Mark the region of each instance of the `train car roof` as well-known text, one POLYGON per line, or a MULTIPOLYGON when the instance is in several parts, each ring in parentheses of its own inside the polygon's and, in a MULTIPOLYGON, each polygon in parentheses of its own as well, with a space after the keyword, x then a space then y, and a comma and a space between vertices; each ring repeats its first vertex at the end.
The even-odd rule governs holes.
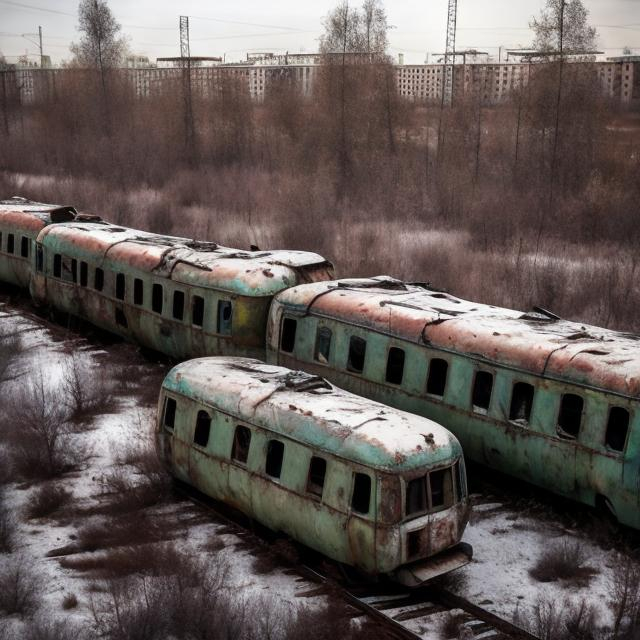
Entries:
POLYGON ((456 438, 442 426, 428 419, 391 408, 340 389, 320 378, 303 372, 265 364, 257 360, 227 357, 209 357, 184 362, 171 369, 163 384, 164 388, 184 395, 237 417, 243 421, 259 425, 317 449, 366 466, 396 472, 412 472, 430 466, 451 462, 463 452, 456 438))
POLYGON ((631 397, 640 396, 640 336, 561 319, 540 308, 528 313, 468 301, 425 285, 404 283, 386 276, 373 278, 330 281, 299 286, 280 293, 276 300, 301 313, 311 312, 330 317, 423 345, 434 347, 508 366, 534 374, 550 377, 631 397))
POLYGON ((259 296, 273 295, 286 287, 327 277, 332 273, 332 265, 318 254, 295 251, 244 251, 226 247, 210 242, 202 242, 184 238, 160 235, 105 223, 72 222, 45 228, 39 239, 55 251, 91 260, 115 268, 123 265, 189 285, 221 289, 244 295, 259 296))
POLYGON ((76 217, 77 213, 73 207, 63 206, 55 204, 48 204, 31 201, 20 197, 13 197, 5 200, 0 200, 0 219, 3 223, 21 230, 37 233, 45 226, 54 222, 68 222, 76 217))

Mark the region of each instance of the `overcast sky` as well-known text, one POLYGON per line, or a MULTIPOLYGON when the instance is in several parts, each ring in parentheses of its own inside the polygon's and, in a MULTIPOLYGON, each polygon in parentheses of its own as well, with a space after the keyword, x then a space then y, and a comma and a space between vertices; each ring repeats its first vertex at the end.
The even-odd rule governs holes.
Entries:
MULTIPOLYGON (((151 57, 179 55, 178 14, 190 15, 191 55, 226 55, 226 60, 241 60, 248 52, 267 51, 296 53, 317 51, 323 20, 329 10, 337 4, 337 0, 217 0, 213 2, 182 0, 178 3, 164 0, 109 0, 109 4, 129 41, 130 51, 151 57)), ((77 0, 0 0, 0 51, 11 61, 26 52, 35 56, 38 50, 34 43, 39 24, 43 29, 44 54, 50 54, 54 62, 70 58, 68 44, 77 38, 77 0)), ((457 48, 478 48, 497 56, 499 47, 528 46, 533 39, 527 23, 539 12, 545 0, 458 0, 457 48)), ((387 0, 385 4, 390 26, 390 52, 395 56, 404 52, 405 62, 422 63, 427 55, 444 50, 447 0, 387 0)), ((629 46, 640 55, 640 0, 583 0, 590 13, 590 21, 598 30, 600 48, 610 55, 619 55, 623 46, 629 46)))

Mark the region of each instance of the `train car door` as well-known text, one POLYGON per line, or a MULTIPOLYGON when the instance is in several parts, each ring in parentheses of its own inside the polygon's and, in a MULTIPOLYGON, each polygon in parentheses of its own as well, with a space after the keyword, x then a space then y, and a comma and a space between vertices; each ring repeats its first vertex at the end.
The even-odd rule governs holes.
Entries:
POLYGON ((347 523, 347 531, 349 543, 349 550, 353 564, 363 570, 371 572, 376 570, 375 542, 377 515, 377 494, 378 478, 370 471, 353 471, 351 491, 349 497, 349 517, 347 523))

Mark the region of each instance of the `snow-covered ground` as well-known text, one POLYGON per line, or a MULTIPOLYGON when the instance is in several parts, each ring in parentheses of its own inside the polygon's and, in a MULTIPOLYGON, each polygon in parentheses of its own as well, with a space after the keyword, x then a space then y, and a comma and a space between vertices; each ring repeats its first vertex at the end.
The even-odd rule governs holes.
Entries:
MULTIPOLYGON (((542 599, 561 603, 586 599, 600 613, 600 625, 611 626, 610 600, 613 571, 621 562, 615 550, 605 551, 592 543, 584 532, 565 529, 560 522, 535 517, 511 505, 480 495, 474 495, 475 509, 463 539, 474 547, 474 561, 460 571, 464 577, 457 588, 461 595, 509 620, 516 610, 527 611, 542 599), (596 571, 589 584, 581 587, 560 582, 541 583, 531 577, 529 571, 544 550, 565 540, 582 542, 588 554, 588 565, 596 571)), ((73 504, 85 508, 85 520, 75 517, 28 520, 24 512, 39 484, 14 483, 5 488, 6 499, 18 522, 17 548, 12 555, 23 555, 35 566, 41 582, 41 610, 49 616, 89 621, 92 580, 76 570, 62 567, 59 557, 47 557, 51 551, 75 544, 78 531, 90 518, 101 523, 104 516, 91 512, 90 507, 104 501, 104 475, 117 466, 118 458, 131 439, 148 437, 150 433, 139 427, 152 421, 155 408, 151 400, 142 403, 139 394, 123 391, 114 413, 96 416, 90 428, 75 434, 92 454, 80 469, 62 477, 61 484, 73 494, 73 504), (62 610, 63 598, 70 593, 77 595, 79 606, 69 611, 62 610)), ((323 596, 300 598, 314 587, 282 568, 266 572, 255 569, 255 553, 222 524, 201 516, 197 507, 188 502, 175 500, 153 507, 156 515, 182 523, 179 535, 182 544, 201 554, 206 554, 215 540, 220 549, 216 558, 228 564, 227 587, 240 597, 249 600, 261 599, 280 611, 324 604, 323 596)), ((16 387, 31 376, 41 373, 49 385, 57 385, 70 358, 82 359, 84 369, 98 376, 108 375, 108 366, 122 366, 122 358, 114 365, 111 352, 61 328, 53 327, 0 303, 0 330, 20 331, 22 347, 12 370, 17 379, 3 384, 16 387)), ((426 623, 417 621, 414 628, 426 639, 439 638, 440 613, 426 623)), ((130 347, 119 347, 125 351, 126 366, 153 367, 130 347)), ((16 617, 9 621, 18 638, 23 623, 16 617)), ((7 563, 11 558, 0 554, 0 563, 7 563)))

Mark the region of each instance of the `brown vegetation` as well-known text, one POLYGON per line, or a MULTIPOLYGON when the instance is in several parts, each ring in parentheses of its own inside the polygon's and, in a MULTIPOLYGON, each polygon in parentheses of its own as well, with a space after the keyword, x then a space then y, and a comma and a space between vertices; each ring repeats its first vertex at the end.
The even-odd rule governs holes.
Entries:
POLYGON ((563 581, 565 585, 584 586, 588 585, 591 578, 597 571, 593 568, 585 565, 588 559, 584 545, 580 541, 570 542, 565 540, 549 545, 542 553, 529 573, 535 579, 541 582, 563 581))
POLYGON ((28 504, 26 511, 28 518, 43 518, 49 516, 63 507, 68 504, 72 497, 72 493, 60 485, 55 483, 46 483, 35 490, 28 504))

